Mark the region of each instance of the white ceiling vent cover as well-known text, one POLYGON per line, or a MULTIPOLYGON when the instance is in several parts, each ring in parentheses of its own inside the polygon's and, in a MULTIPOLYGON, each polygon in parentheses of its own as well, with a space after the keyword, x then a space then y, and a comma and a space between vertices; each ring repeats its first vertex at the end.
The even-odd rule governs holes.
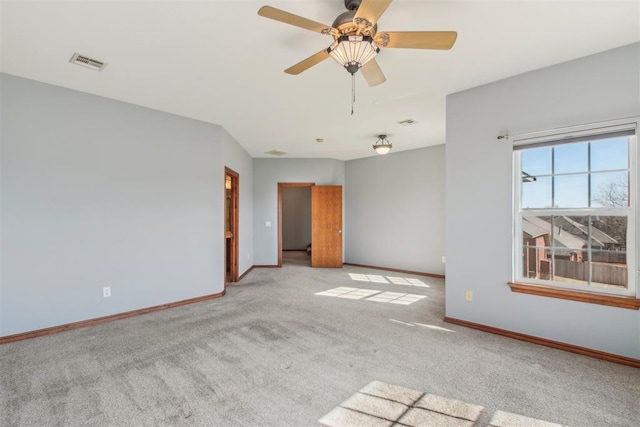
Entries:
POLYGON ((82 66, 98 71, 102 71, 107 64, 107 63, 82 55, 78 53, 74 53, 69 62, 78 65, 82 66))

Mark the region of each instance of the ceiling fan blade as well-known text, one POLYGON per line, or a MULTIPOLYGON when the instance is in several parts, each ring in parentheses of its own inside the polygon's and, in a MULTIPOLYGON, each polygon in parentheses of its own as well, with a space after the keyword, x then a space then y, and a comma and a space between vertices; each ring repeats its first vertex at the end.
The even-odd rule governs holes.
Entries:
POLYGON ((325 30, 330 31, 331 27, 281 10, 268 6, 263 6, 258 10, 258 15, 281 22, 319 33, 321 33, 325 30))
POLYGON ((457 32, 453 31, 410 31, 406 32, 385 32, 376 34, 376 41, 381 40, 380 46, 390 48, 402 48, 429 49, 448 50, 452 48, 457 38, 457 32), (382 41, 388 36, 388 41, 382 41))
POLYGON ((372 26, 375 25, 380 17, 385 11, 389 5, 393 0, 362 0, 355 14, 354 21, 360 18, 366 19, 372 26))
POLYGON ((311 67, 321 62, 329 57, 329 54, 326 49, 325 49, 315 54, 292 66, 285 70, 285 73, 297 75, 311 67))
POLYGON ((375 86, 385 82, 386 78, 383 73, 377 62, 374 58, 367 62, 361 69, 363 75, 369 86, 375 86))

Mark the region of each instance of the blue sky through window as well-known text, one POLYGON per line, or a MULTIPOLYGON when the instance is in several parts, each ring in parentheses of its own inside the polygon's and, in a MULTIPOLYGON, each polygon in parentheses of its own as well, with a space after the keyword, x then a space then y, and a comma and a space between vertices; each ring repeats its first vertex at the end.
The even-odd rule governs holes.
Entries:
POLYGON ((603 205, 599 201, 604 191, 614 185, 625 197, 628 193, 628 138, 624 137, 596 141, 564 144, 553 147, 542 147, 521 150, 521 163, 522 171, 537 178, 534 182, 522 182, 522 208, 576 208, 603 205), (591 197, 589 197, 589 179, 591 179, 591 197), (590 167, 589 166, 589 149, 591 150, 590 167), (603 172, 617 170, 619 172, 603 172))

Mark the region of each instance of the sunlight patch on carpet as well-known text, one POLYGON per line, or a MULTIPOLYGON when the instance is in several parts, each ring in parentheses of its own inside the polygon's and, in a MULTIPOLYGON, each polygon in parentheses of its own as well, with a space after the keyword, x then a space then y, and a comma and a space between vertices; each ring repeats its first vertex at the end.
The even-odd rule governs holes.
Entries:
POLYGON ((377 275, 357 273, 348 273, 351 279, 355 281, 362 281, 376 283, 380 283, 400 285, 409 286, 424 287, 429 288, 430 286, 419 279, 413 278, 406 278, 389 276, 385 277, 381 275, 377 275))
POLYGON ((319 420, 321 424, 334 427, 359 426, 389 426, 393 425, 406 426, 423 426, 472 427, 482 414, 483 407, 406 388, 378 381, 373 381, 343 402, 319 420))
MULTIPOLYGON (((322 425, 334 427, 402 426, 416 427, 420 426, 441 427, 475 427, 484 410, 483 406, 473 404, 450 398, 427 393, 379 381, 372 381, 317 421, 322 425)), ((488 427, 563 427, 563 425, 498 410, 493 415, 488 427)))
POLYGON ((360 299, 365 298, 369 296, 374 295, 381 292, 378 290, 363 289, 357 288, 343 287, 339 287, 325 291, 316 293, 315 295, 337 297, 341 298, 354 299, 360 299))
POLYGON ((349 275, 353 281, 362 281, 388 284, 389 282, 381 275, 358 274, 354 273, 349 273, 349 275))
POLYGON ((350 299, 363 299, 370 301, 397 304, 404 305, 408 305, 427 297, 423 295, 389 292, 384 292, 377 290, 366 289, 346 287, 339 287, 316 293, 314 295, 322 296, 326 296, 350 299))
POLYGON ((391 292, 384 292, 365 299, 368 301, 371 301, 389 303, 395 304, 408 305, 427 297, 423 295, 409 294, 391 292))
POLYGON ((438 326, 434 325, 419 323, 415 322, 409 323, 394 319, 389 319, 390 321, 408 326, 412 327, 417 326, 434 330, 446 332, 451 332, 455 333, 455 331, 453 330, 438 326))

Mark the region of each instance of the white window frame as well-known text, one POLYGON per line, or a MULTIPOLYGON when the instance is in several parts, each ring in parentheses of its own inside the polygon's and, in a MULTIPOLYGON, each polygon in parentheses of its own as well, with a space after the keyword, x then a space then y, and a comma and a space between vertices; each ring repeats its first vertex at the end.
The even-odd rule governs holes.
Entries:
POLYGON ((638 250, 640 239, 636 231, 639 223, 637 198, 640 194, 637 169, 638 161, 637 155, 638 131, 640 127, 640 117, 630 118, 537 132, 512 135, 508 138, 513 142, 514 173, 513 178, 513 243, 513 282, 549 286, 561 289, 585 291, 596 294, 608 294, 640 297, 637 291, 640 278, 638 250), (629 187, 628 191, 629 204, 628 208, 608 208, 604 207, 572 209, 521 209, 522 174, 519 150, 547 145, 551 146, 574 141, 585 140, 589 137, 594 137, 632 130, 634 134, 629 137, 629 187), (523 241, 522 218, 530 216, 593 215, 597 214, 609 216, 627 216, 627 257, 628 279, 627 289, 601 288, 525 277, 523 273, 523 241))

